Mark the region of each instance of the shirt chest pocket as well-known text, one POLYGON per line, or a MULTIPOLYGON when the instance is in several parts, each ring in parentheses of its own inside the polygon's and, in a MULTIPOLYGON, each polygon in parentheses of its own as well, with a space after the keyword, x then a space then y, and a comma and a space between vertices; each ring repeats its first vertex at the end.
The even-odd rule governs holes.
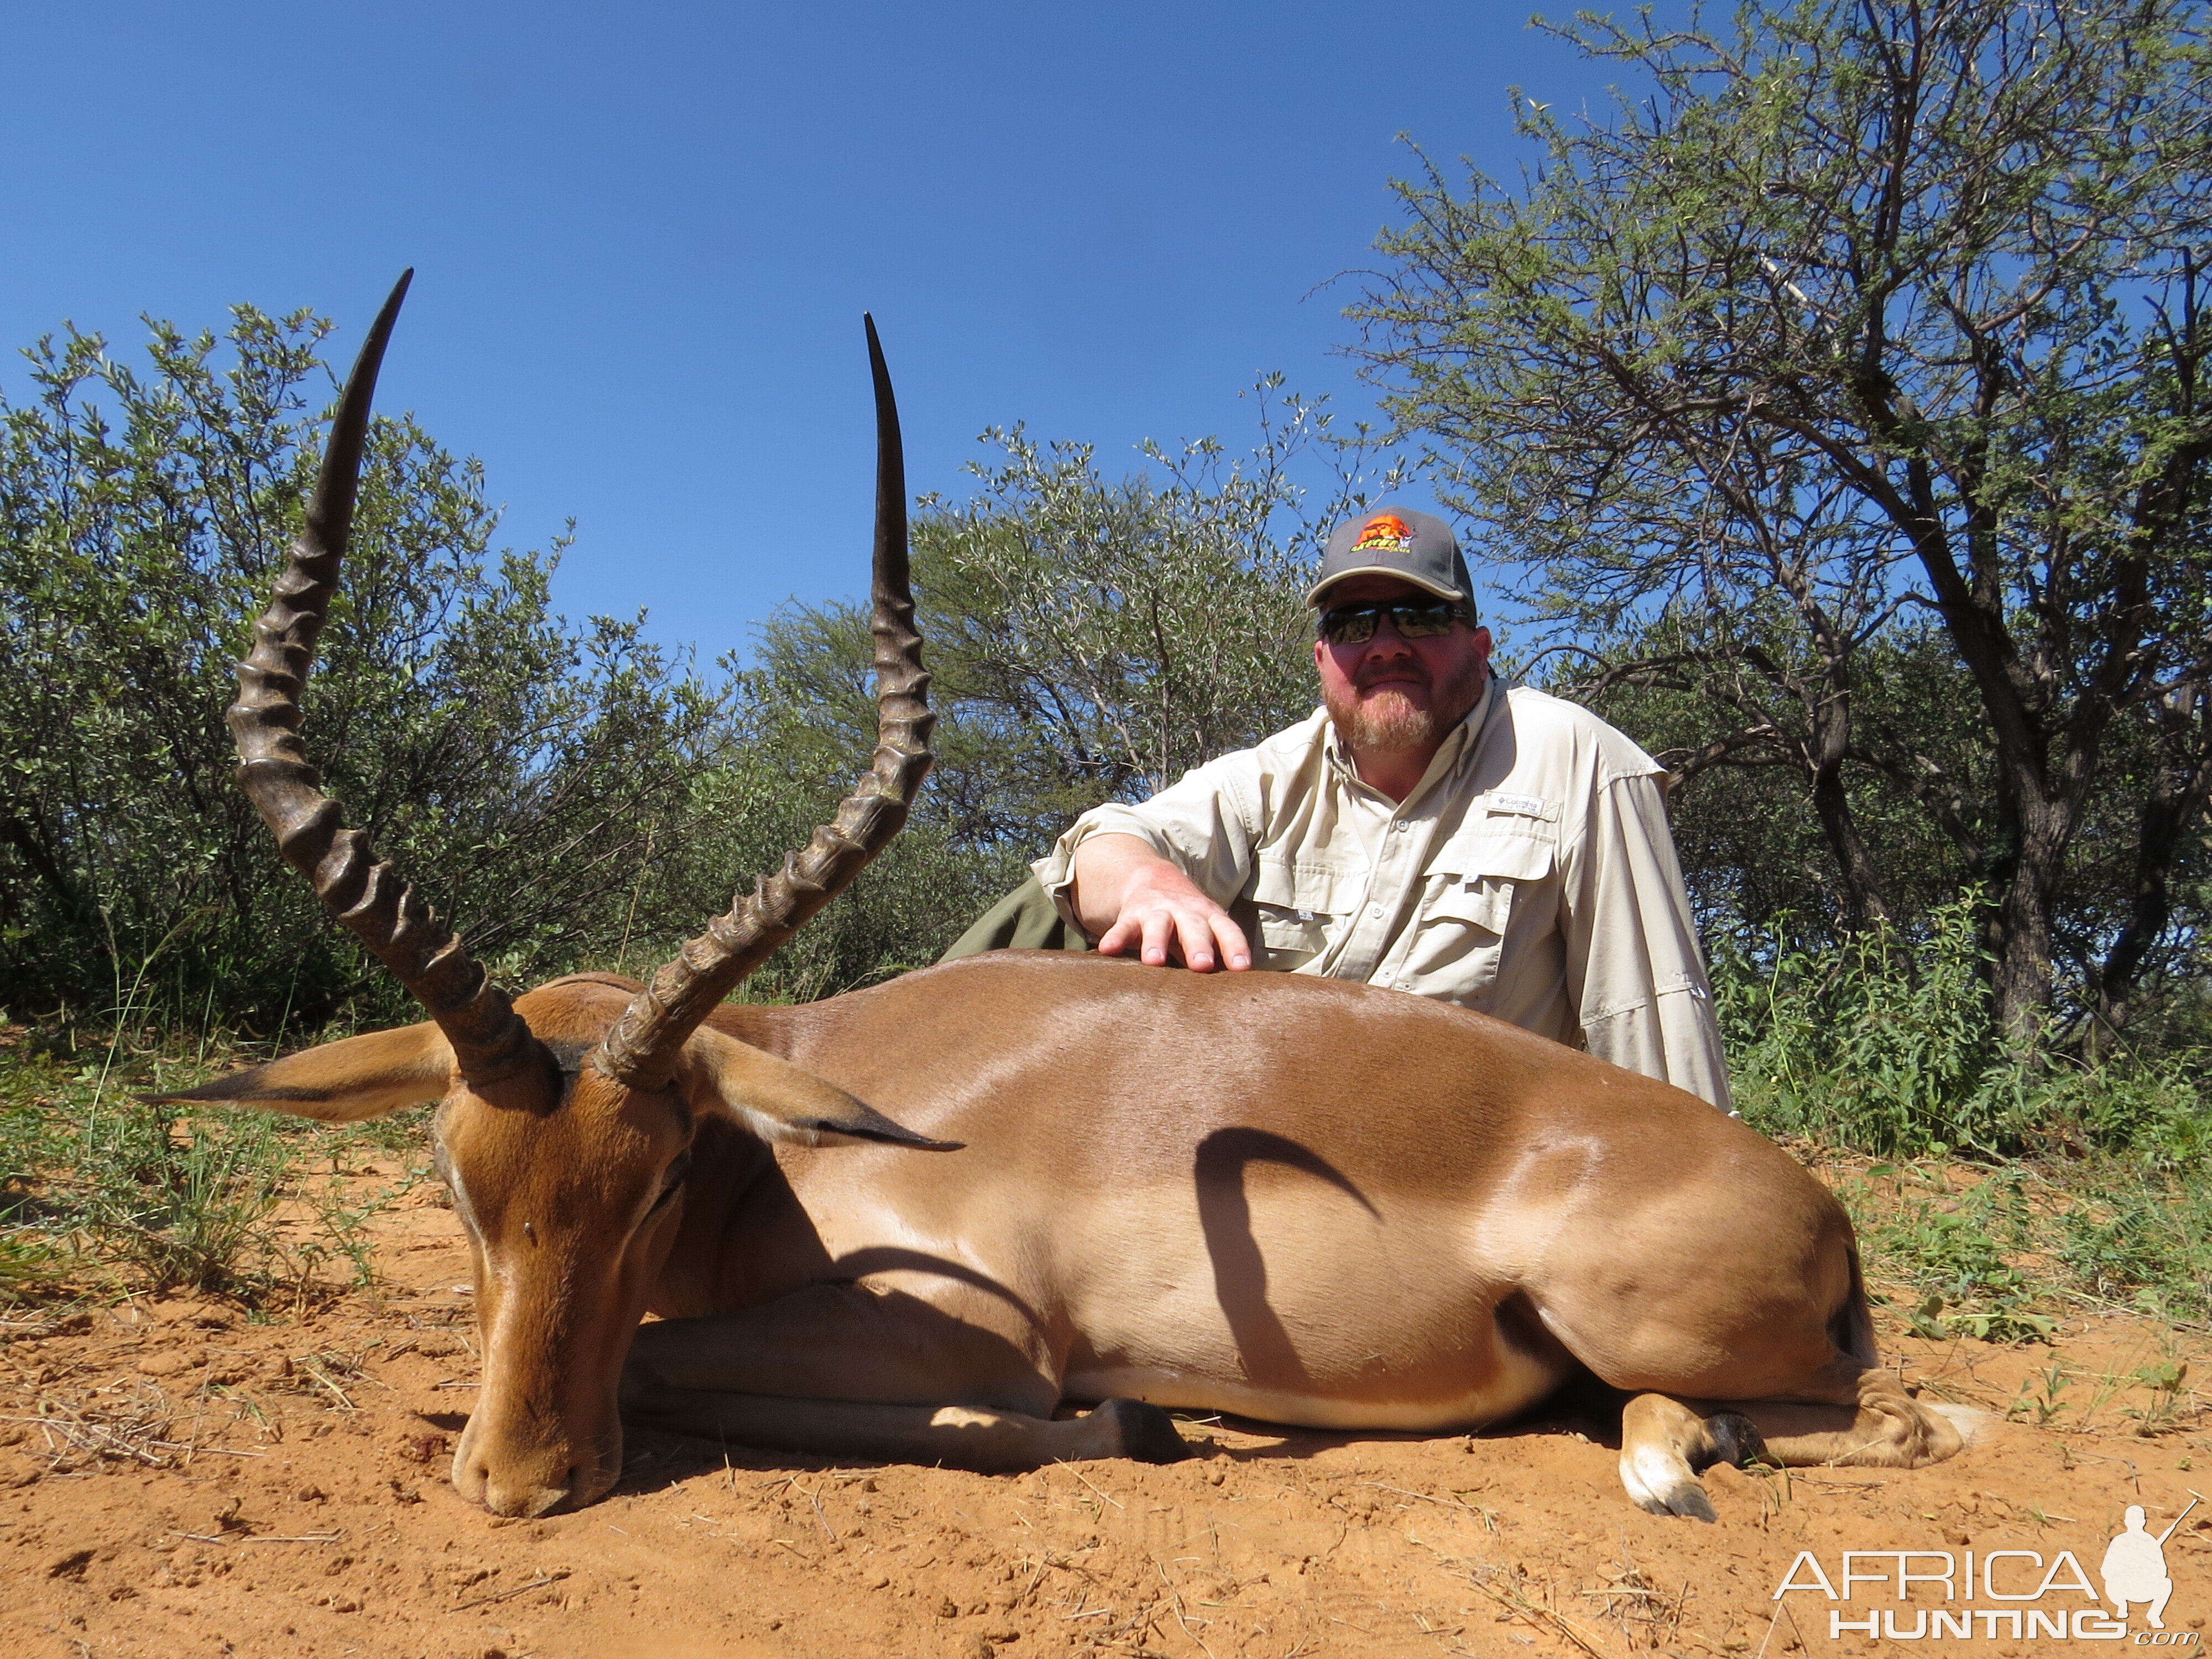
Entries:
POLYGON ((1255 952, 1255 967, 1271 971, 1294 971, 1311 962, 1328 947, 1333 927, 1356 896, 1348 890, 1352 878, 1313 866, 1262 862, 1256 870, 1247 914, 1236 916, 1246 927, 1255 952))
POLYGON ((1474 1007, 1486 1006, 1501 969, 1504 941, 1516 906, 1528 901, 1530 889, 1553 874, 1556 854, 1551 841, 1524 836, 1487 836, 1457 839, 1440 852, 1430 875, 1409 963, 1414 979, 1436 994, 1474 1007))

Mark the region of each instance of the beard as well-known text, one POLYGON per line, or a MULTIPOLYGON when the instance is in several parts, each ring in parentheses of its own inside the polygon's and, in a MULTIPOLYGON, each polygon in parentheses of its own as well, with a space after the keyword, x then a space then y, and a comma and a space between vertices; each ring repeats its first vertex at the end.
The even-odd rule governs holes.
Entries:
POLYGON ((1454 726, 1464 720, 1478 701, 1486 679, 1486 664, 1470 664, 1463 672, 1441 683, 1431 683, 1428 707, 1420 707, 1400 684, 1388 684, 1364 694, 1357 688, 1324 687, 1324 702, 1340 741, 1353 755, 1401 753, 1434 750, 1454 726))
POLYGON ((1435 710, 1417 707, 1401 688, 1390 687, 1360 699, 1355 692, 1330 697, 1327 704, 1340 742, 1353 754, 1398 753, 1432 748, 1442 730, 1435 710))

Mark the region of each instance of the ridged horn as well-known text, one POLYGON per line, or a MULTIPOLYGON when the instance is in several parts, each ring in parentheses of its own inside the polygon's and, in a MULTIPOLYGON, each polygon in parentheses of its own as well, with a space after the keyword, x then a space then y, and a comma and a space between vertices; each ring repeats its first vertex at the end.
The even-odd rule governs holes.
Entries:
POLYGON ((805 852, 787 856, 781 872, 764 878, 656 973, 592 1054, 588 1064, 620 1084, 644 1090, 665 1086, 684 1041, 742 980, 849 884, 899 830, 932 761, 927 740, 935 720, 926 702, 930 677, 922 666, 910 586, 902 446, 892 386, 872 318, 865 318, 873 382, 878 447, 872 594, 879 734, 872 767, 842 804, 833 823, 817 828, 805 852))
POLYGON ((386 345, 414 273, 403 272, 364 341, 340 398, 315 489, 268 609, 256 624, 253 649, 238 669, 240 694, 226 715, 239 754, 238 782, 276 836, 286 860, 304 875, 325 905, 423 1005, 453 1045, 460 1071, 473 1085, 496 1082, 541 1060, 542 1051, 501 991, 389 864, 377 860, 366 836, 344 825, 338 804, 325 794, 300 736, 301 696, 349 538, 374 387, 386 345))

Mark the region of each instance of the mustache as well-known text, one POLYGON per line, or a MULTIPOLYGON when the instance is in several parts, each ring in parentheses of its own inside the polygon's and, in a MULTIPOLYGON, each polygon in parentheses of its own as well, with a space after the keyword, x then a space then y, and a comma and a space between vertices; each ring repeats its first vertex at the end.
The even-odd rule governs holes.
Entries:
POLYGON ((1356 690, 1364 691, 1386 682, 1410 681, 1425 689, 1434 689, 1434 676, 1417 660, 1377 665, 1355 672, 1349 679, 1356 690))

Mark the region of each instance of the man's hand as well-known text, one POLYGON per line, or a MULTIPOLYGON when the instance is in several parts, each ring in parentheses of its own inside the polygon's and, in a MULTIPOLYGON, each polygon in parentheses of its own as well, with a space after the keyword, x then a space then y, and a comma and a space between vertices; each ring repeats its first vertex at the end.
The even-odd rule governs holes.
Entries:
POLYGON ((1135 949, 1145 964, 1160 966, 1176 957, 1194 972, 1209 972, 1219 966, 1236 972, 1251 968, 1251 946, 1238 925, 1175 866, 1138 836, 1110 834, 1091 836, 1073 854, 1072 901, 1085 930, 1097 938, 1100 954, 1120 955, 1135 949))

